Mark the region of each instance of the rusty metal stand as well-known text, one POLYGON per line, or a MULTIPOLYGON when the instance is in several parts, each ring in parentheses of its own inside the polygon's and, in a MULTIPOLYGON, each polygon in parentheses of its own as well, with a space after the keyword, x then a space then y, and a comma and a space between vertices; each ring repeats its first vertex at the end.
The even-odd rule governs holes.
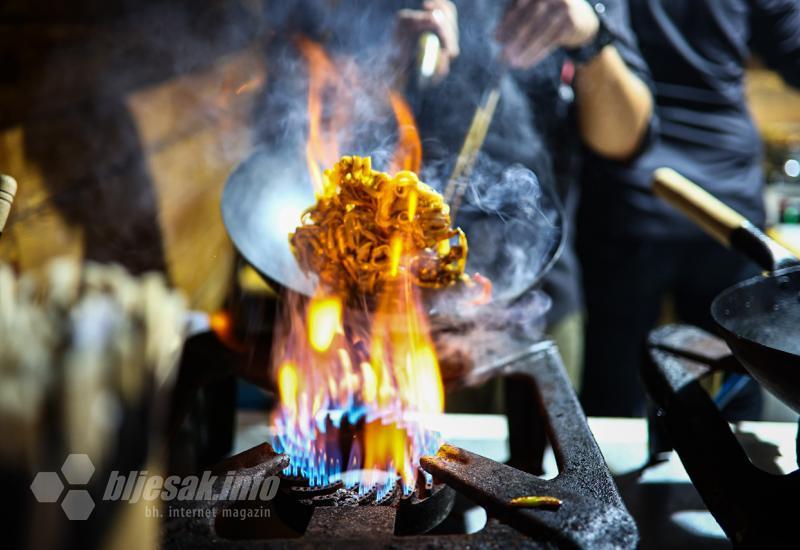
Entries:
POLYGON ((740 547, 777 548, 797 547, 797 499, 800 494, 800 470, 783 476, 766 473, 753 465, 707 393, 700 385, 699 380, 716 369, 740 369, 723 341, 695 327, 670 325, 651 332, 648 344, 647 360, 643 366, 642 376, 649 393, 661 409, 659 416, 692 481, 712 514, 732 541, 740 547))
MULTIPOLYGON (((290 532, 270 527, 274 519, 265 519, 255 524, 234 520, 236 530, 220 520, 222 508, 232 505, 214 498, 204 502, 175 503, 171 508, 188 510, 182 517, 167 520, 164 536, 164 548, 261 548, 266 544, 275 548, 316 547, 334 548, 377 547, 460 548, 466 546, 500 548, 539 548, 543 547, 592 548, 598 547, 633 548, 638 544, 638 532, 620 497, 566 375, 556 347, 552 342, 541 342, 497 365, 497 375, 519 382, 518 388, 527 392, 527 405, 524 418, 545 426, 559 466, 559 475, 550 481, 449 445, 444 445, 434 457, 423 457, 422 465, 432 476, 486 509, 489 519, 483 530, 473 534, 428 534, 398 535, 402 506, 316 507, 303 532, 290 532), (516 508, 508 504, 513 497, 543 495, 558 497, 563 503, 558 510, 516 508)), ((268 445, 261 445, 234 458, 219 467, 219 471, 236 470, 240 475, 252 477, 275 475, 285 468, 288 458, 274 453, 268 445)), ((540 446, 540 437, 536 437, 527 442, 532 450, 540 446)), ((525 423, 510 420, 520 430, 525 423)), ((524 438, 518 430, 513 437, 524 438)), ((517 439, 520 446, 525 439, 517 439)))
POLYGON ((508 464, 513 467, 528 473, 536 475, 544 474, 543 463, 544 455, 547 445, 547 435, 542 406, 532 406, 531 396, 536 395, 537 389, 534 381, 530 376, 518 374, 510 374, 504 378, 505 402, 508 430, 510 458, 508 464))
MULTIPOLYGON (((423 457, 423 467, 484 508, 490 516, 505 522, 536 540, 563 547, 600 547, 633 548, 638 542, 638 532, 620 497, 566 374, 556 347, 552 342, 542 342, 531 347, 527 354, 511 360, 502 368, 501 375, 516 380, 533 391, 528 393, 528 414, 538 412, 538 422, 543 422, 557 461, 559 473, 553 480, 547 480, 462 450, 441 452, 435 457, 423 457), (524 495, 547 495, 559 497, 564 502, 558 511, 515 508, 508 506, 509 499, 524 495)), ((539 443, 535 439, 532 449, 539 443)))

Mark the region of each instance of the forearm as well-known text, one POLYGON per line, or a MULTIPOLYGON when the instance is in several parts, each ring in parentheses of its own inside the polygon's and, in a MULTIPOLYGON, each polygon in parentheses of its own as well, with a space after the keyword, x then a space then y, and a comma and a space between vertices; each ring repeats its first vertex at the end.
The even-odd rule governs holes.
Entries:
POLYGON ((611 159, 622 160, 629 158, 636 152, 646 133, 653 110, 653 98, 648 88, 627 66, 613 46, 608 46, 602 50, 600 54, 587 63, 578 67, 574 86, 577 103, 579 129, 584 142, 597 154, 611 159))

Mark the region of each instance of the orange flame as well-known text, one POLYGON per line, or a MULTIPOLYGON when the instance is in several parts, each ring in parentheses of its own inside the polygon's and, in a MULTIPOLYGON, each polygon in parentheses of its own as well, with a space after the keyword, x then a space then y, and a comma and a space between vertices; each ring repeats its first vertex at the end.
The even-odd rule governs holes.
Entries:
MULTIPOLYGON (((276 450, 290 454, 292 474, 306 476, 312 485, 344 479, 348 472, 361 472, 355 482, 362 490, 378 483, 375 472, 380 472, 394 484, 394 476, 400 479, 405 490, 411 490, 416 480, 420 455, 437 451, 439 437, 423 428, 424 415, 442 413, 444 404, 443 386, 425 312, 417 289, 410 280, 409 263, 415 252, 413 244, 398 236, 391 240, 389 269, 394 280, 376 297, 374 309, 363 306, 356 310, 345 308, 346 297, 331 295, 320 289, 309 302, 296 295, 288 295, 284 330, 273 349, 282 350, 274 359, 282 406, 276 418, 276 450), (339 448, 339 431, 355 424, 361 425, 361 432, 350 449, 339 448)), ((295 42, 308 65, 308 136, 305 153, 309 174, 318 197, 324 194, 323 167, 332 166, 338 159, 342 138, 348 135, 352 112, 353 88, 360 78, 347 79, 318 43, 300 37, 295 42)), ((398 138, 389 169, 419 171, 422 155, 419 137, 411 109, 399 94, 387 90, 387 98, 397 122, 398 138)), ((418 198, 414 192, 408 202, 408 219, 414 221, 418 198)))
MULTIPOLYGON (((340 158, 340 146, 347 135, 351 123, 355 97, 352 91, 361 79, 358 74, 353 74, 349 66, 343 62, 344 68, 338 67, 319 44, 303 36, 297 36, 294 41, 308 66, 308 136, 306 144, 305 157, 314 189, 318 195, 322 193, 324 168, 333 165, 340 158)), ((391 172, 406 170, 419 172, 422 156, 422 148, 412 109, 398 92, 387 90, 387 97, 398 126, 398 140, 389 168, 391 172)))
POLYGON ((315 192, 321 194, 323 187, 322 173, 324 167, 333 165, 339 158, 339 132, 347 129, 350 117, 350 110, 348 106, 350 95, 347 91, 342 75, 321 46, 305 37, 300 36, 295 39, 295 43, 308 64, 308 137, 306 147, 306 159, 315 192), (336 100, 323 105, 323 99, 327 95, 335 96, 336 100))
POLYGON ((234 335, 233 323, 230 312, 222 310, 212 313, 209 317, 209 324, 210 328, 220 341, 229 348, 235 351, 244 351, 246 346, 234 335))
POLYGON ((389 92, 389 98, 398 126, 399 137, 398 142, 390 168, 391 173, 403 170, 407 170, 415 172, 419 172, 421 166, 422 152, 421 144, 413 114, 409 106, 397 92, 389 92))
POLYGON ((259 89, 264 85, 265 81, 265 75, 256 75, 240 85, 235 91, 235 95, 239 95, 246 94, 257 91, 259 89))
POLYGON ((357 480, 363 487, 374 483, 374 472, 385 472, 400 479, 405 490, 409 491, 415 484, 420 455, 436 452, 439 437, 426 431, 422 423, 427 415, 442 413, 444 404, 444 393, 436 356, 417 288, 410 281, 405 257, 398 263, 398 279, 380 294, 375 311, 343 309, 343 301, 336 297, 314 297, 306 305, 295 295, 286 339, 282 344, 284 351, 276 367, 281 406, 277 427, 280 435, 276 443, 277 450, 288 453, 292 459, 292 471, 324 484, 342 478, 350 464, 357 464, 361 476, 357 480), (358 444, 347 458, 337 446, 340 438, 338 430, 344 417, 352 425, 364 421, 358 444))
POLYGON ((330 347, 336 334, 341 332, 342 305, 340 299, 333 297, 318 297, 311 300, 309 308, 308 339, 310 344, 314 350, 320 353, 326 352, 330 347))

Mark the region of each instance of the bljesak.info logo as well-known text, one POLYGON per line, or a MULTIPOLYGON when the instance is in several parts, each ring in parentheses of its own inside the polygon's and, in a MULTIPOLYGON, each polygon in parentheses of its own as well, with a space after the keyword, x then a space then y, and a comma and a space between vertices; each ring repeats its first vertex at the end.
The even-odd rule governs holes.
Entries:
MULTIPOLYGON (((240 475, 231 470, 222 477, 221 489, 213 491, 221 477, 205 470, 200 476, 170 476, 148 475, 147 471, 133 471, 123 474, 115 470, 110 473, 102 497, 103 501, 125 501, 129 503, 163 501, 271 501, 275 496, 279 486, 279 476, 271 476, 262 478, 240 475)), ((96 470, 87 454, 70 454, 58 472, 38 472, 31 483, 31 490, 38 503, 59 503, 69 520, 87 520, 96 506, 94 500, 86 487, 96 470)))

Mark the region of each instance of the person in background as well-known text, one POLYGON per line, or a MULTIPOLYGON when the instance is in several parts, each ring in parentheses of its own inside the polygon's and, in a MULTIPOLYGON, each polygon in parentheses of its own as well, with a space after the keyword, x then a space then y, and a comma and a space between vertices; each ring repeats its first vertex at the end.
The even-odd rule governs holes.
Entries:
MULTIPOLYGON (((646 135, 650 119, 650 93, 644 82, 649 78, 627 27, 627 13, 623 2, 589 3, 583 0, 511 2, 493 32, 501 47, 500 55, 485 47, 485 41, 463 41, 460 60, 451 55, 440 67, 453 68, 448 78, 440 70, 439 87, 427 94, 418 119, 430 154, 454 157, 469 124, 469 116, 452 116, 456 113, 471 113, 482 89, 479 78, 463 78, 502 57, 513 69, 506 85, 483 152, 505 164, 520 162, 533 171, 541 183, 557 190, 565 208, 566 244, 558 261, 543 282, 543 289, 553 300, 546 319, 546 329, 559 346, 567 372, 576 389, 580 383, 583 358, 583 323, 579 268, 574 249, 573 221, 577 203, 576 187, 581 143, 603 158, 625 159, 635 154, 646 135), (467 101, 453 101, 452 97, 463 97, 467 101), (448 128, 451 119, 458 121, 448 128), (443 151, 435 150, 444 143, 443 151)), ((452 38, 459 35, 452 19, 435 17, 437 3, 427 2, 423 11, 404 10, 399 17, 421 22, 416 31, 435 30, 444 40, 446 52, 459 52, 452 38)), ((484 31, 492 16, 485 6, 459 3, 461 33, 471 38, 484 31)))
MULTIPOLYGON (((581 141, 598 156, 622 160, 636 153, 647 136, 653 107, 647 72, 627 26, 627 8, 622 0, 591 4, 583 0, 518 0, 510 2, 432 0, 425 2, 370 2, 309 0, 280 15, 268 65, 273 75, 298 74, 296 61, 291 61, 292 37, 299 31, 320 42, 330 54, 352 56, 360 67, 368 67, 373 79, 387 75, 385 59, 393 70, 403 70, 413 64, 419 37, 424 32, 434 32, 442 44, 433 85, 422 91, 408 90, 423 143, 424 166, 453 166, 475 110, 499 63, 507 63, 512 70, 502 78, 500 100, 481 153, 503 167, 519 163, 534 172, 540 184, 559 191, 567 205, 568 221, 575 204, 571 183, 576 181, 581 141), (352 32, 355 23, 360 32, 352 32)), ((571 244, 545 283, 545 290, 552 295, 554 306, 547 320, 562 344, 572 380, 578 383, 582 324, 575 317, 581 310, 577 265, 571 244)), ((292 102, 305 103, 303 85, 286 83, 286 76, 274 80, 259 116, 261 142, 302 143, 304 137, 293 138, 292 120, 284 114, 295 111, 292 102)), ((571 229, 567 226, 568 242, 572 241, 571 229)), ((373 150, 362 144, 357 150, 373 150)))
MULTIPOLYGON (((649 191, 653 170, 668 165, 697 183, 762 227, 765 220, 763 201, 762 144, 747 107, 745 95, 745 65, 752 51, 794 86, 800 86, 800 3, 795 0, 629 0, 631 23, 643 55, 651 69, 655 85, 656 112, 659 122, 659 139, 633 162, 623 163, 592 155, 584 169, 578 233, 578 251, 582 263, 588 320, 582 400, 587 415, 636 416, 644 413, 645 400, 638 374, 646 335, 657 323, 665 297, 671 296, 679 320, 713 331, 709 308, 714 297, 722 290, 759 271, 754 264, 714 242, 677 211, 659 200, 649 191)), ((752 380, 724 410, 730 420, 759 417, 761 393, 752 380)))

